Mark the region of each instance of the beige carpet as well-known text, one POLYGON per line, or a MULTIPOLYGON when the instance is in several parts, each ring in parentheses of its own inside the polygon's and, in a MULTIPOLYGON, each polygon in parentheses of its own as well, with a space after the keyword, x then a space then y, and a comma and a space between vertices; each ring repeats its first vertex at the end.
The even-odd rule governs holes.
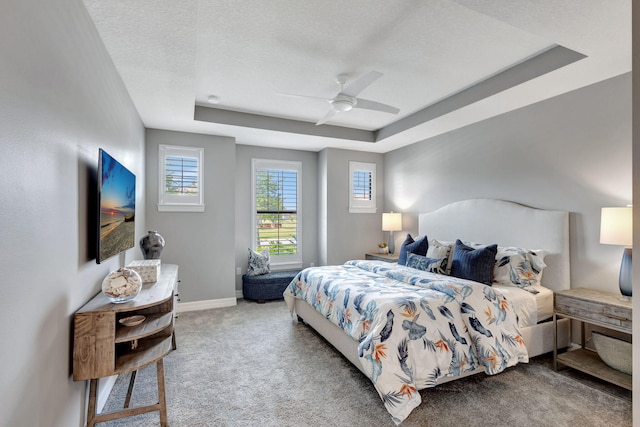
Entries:
MULTIPOLYGON (((283 300, 261 304, 240 300, 237 307, 181 313, 176 325, 178 349, 165 358, 165 370, 169 426, 192 426, 394 426, 370 381, 311 329, 291 318, 283 300)), ((494 376, 478 375, 421 391, 423 403, 403 422, 402 426, 621 426, 631 426, 632 405, 629 392, 588 378, 570 369, 559 372, 552 371, 550 357, 543 356, 494 376)), ((139 372, 131 404, 148 404, 157 402, 155 364, 139 372)), ((157 412, 105 423, 99 426, 151 426, 160 424, 157 412)), ((113 410, 122 406, 128 383, 128 375, 123 375, 118 380, 105 409, 113 410)))

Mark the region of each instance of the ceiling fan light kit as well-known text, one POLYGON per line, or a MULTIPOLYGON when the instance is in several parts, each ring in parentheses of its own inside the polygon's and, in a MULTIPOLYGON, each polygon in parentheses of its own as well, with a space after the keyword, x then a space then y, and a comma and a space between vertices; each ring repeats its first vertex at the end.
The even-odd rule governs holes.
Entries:
POLYGON ((329 101, 333 109, 337 112, 345 112, 350 110, 356 106, 357 102, 356 98, 349 97, 342 95, 337 95, 335 98, 329 101))

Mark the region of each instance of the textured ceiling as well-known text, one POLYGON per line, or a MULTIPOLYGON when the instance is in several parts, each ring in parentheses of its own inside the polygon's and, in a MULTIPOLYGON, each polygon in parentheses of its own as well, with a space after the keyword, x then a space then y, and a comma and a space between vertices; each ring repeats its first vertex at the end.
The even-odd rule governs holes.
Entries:
POLYGON ((328 147, 384 152, 520 107, 630 71, 631 67, 631 0, 557 0, 553 1, 501 0, 494 1, 470 0, 420 0, 399 2, 352 0, 299 1, 111 0, 83 0, 147 127, 229 136, 241 144, 282 147, 316 151, 328 147), (359 96, 400 108, 398 115, 361 109, 339 113, 325 125, 314 125, 331 107, 325 100, 286 97, 282 93, 332 98, 341 90, 335 76, 346 73, 352 80, 373 69, 384 75, 364 90, 359 96), (206 102, 210 94, 220 98, 217 106, 206 102))

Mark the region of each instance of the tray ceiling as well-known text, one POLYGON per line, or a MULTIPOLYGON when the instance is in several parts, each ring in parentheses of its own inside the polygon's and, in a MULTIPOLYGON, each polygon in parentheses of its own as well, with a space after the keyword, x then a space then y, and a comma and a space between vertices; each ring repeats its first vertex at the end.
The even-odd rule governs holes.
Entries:
POLYGON ((548 1, 504 0, 493 1, 465 0, 449 1, 423 0, 396 2, 363 0, 310 2, 299 1, 111 0, 84 1, 146 127, 236 137, 236 143, 317 151, 329 147, 384 152, 631 71, 631 0, 548 1), (346 73, 350 81, 374 69, 384 75, 363 90, 359 96, 400 108, 398 115, 356 108, 335 115, 326 125, 314 125, 331 107, 326 100, 288 97, 284 93, 331 99, 341 91, 335 76, 346 73), (207 100, 213 94, 220 102, 212 105, 207 100))

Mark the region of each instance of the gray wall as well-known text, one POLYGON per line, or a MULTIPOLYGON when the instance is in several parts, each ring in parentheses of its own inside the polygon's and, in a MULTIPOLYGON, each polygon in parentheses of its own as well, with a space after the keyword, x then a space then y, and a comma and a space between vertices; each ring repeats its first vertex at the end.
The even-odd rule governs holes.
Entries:
POLYGON ((136 247, 97 266, 95 258, 96 213, 95 209, 98 148, 103 148, 137 175, 136 237, 140 238, 144 232, 145 205, 144 128, 126 90, 81 1, 1 0, 0 5, 0 182, 3 208, 0 212, 2 295, 0 302, 0 341, 3 346, 0 356, 0 426, 82 426, 85 412, 85 382, 74 382, 71 377, 71 329, 73 313, 99 292, 102 279, 111 271, 139 257, 136 247))
MULTIPOLYGON (((243 274, 247 272, 248 250, 251 245, 251 223, 252 171, 251 158, 271 159, 302 162, 302 246, 303 266, 308 267, 310 263, 318 264, 318 247, 317 243, 318 229, 318 191, 317 187, 318 165, 318 154, 314 152, 291 150, 276 149, 243 145, 236 145, 236 160, 235 183, 236 192, 235 217, 235 266, 240 267, 243 274)), ((236 289, 241 290, 242 286, 241 276, 236 276, 236 289)))
MULTIPOLYGON (((640 6, 638 2, 634 2, 632 8, 632 30, 633 34, 632 43, 633 104, 632 108, 633 114, 633 183, 634 181, 633 190, 634 200, 640 200, 640 6)), ((640 299, 637 295, 638 282, 640 284, 640 264, 636 261, 633 265, 633 283, 635 283, 636 295, 633 299, 633 331, 636 338, 633 345, 633 354, 637 355, 640 354, 640 342, 637 338, 640 331, 640 299)), ((640 225, 640 209, 634 209, 634 247, 640 248, 640 225)), ((640 357, 635 356, 633 363, 633 371, 637 373, 633 378, 633 389, 637 391, 640 390, 640 375, 636 375, 640 370, 640 357)), ((633 403, 633 418, 637 424, 640 419, 640 399, 636 398, 633 403)))
POLYGON ((233 179, 235 172, 235 142, 233 138, 149 129, 146 133, 147 187, 147 224, 150 230, 156 230, 165 238, 165 247, 161 256, 162 262, 178 264, 180 268, 180 297, 182 302, 188 302, 230 298, 235 298, 234 277, 234 254, 229 248, 234 246, 235 201, 236 195, 233 179), (158 174, 159 160, 158 148, 161 144, 204 148, 204 212, 157 212, 159 178, 158 174))
POLYGON ((328 164, 328 150, 323 150, 319 153, 318 160, 318 178, 317 183, 319 200, 318 201, 318 233, 317 237, 318 245, 319 265, 328 265, 328 255, 329 251, 327 238, 328 232, 328 173, 329 169, 328 164))
POLYGON ((382 154, 329 148, 321 151, 319 181, 318 185, 321 197, 321 210, 319 214, 319 227, 322 231, 319 235, 319 244, 322 251, 320 255, 321 265, 341 264, 350 259, 363 259, 366 252, 376 252, 378 243, 386 240, 381 229, 382 210, 385 192, 383 179, 384 165, 382 154), (356 161, 376 164, 377 186, 377 213, 349 213, 349 192, 350 188, 349 161, 356 161))
POLYGON ((396 150, 385 155, 385 209, 406 212, 405 229, 417 234, 416 213, 432 210, 450 202, 471 198, 494 198, 508 200, 539 208, 570 211, 570 230, 572 287, 585 287, 618 293, 618 274, 623 247, 599 244, 600 208, 607 206, 624 206, 632 202, 631 124, 631 79, 629 73, 589 87, 545 101, 396 150))

